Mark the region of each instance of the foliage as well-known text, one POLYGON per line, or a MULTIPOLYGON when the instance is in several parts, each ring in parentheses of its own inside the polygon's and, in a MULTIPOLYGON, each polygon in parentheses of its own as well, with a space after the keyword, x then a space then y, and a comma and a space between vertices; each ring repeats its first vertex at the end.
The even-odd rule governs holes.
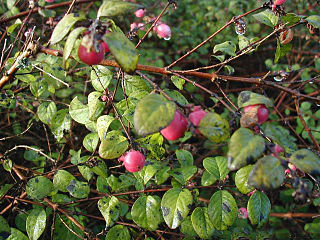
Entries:
POLYGON ((318 48, 320 21, 318 1, 294 1, 276 7, 269 1, 210 1, 204 0, 162 1, 94 1, 22 1, 8 0, 0 4, 1 49, 0 110, 0 170, 2 176, 0 182, 0 239, 153 239, 157 238, 202 239, 283 239, 293 237, 319 239, 319 218, 311 219, 319 214, 320 137, 319 82, 320 61, 318 48), (98 65, 88 66, 79 60, 78 49, 83 37, 88 35, 92 41, 85 47, 96 50, 102 41, 108 45, 109 51, 98 65), (172 141, 167 140, 159 133, 172 122, 178 110, 189 124, 182 138, 172 141), (145 156, 145 164, 142 170, 133 173, 126 171, 118 159, 131 150, 138 151, 145 156), (268 121, 261 125, 257 123, 257 108, 244 113, 242 108, 259 104, 264 105, 270 113, 268 121), (205 114, 196 126, 188 119, 189 113, 205 108, 205 114), (171 31, 171 38, 163 39, 158 24, 167 24, 171 31), (294 32, 293 41, 284 43, 280 37, 289 30, 294 32), (146 9, 144 17, 135 17, 135 11, 142 8, 146 9), (285 150, 281 153, 275 150, 276 144, 285 150), (295 221, 294 217, 301 217, 302 221, 295 221))

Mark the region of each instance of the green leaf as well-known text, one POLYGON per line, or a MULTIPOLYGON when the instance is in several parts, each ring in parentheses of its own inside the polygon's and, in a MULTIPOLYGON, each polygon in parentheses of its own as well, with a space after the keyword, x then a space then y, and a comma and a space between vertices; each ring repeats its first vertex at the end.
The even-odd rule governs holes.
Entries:
POLYGON ((168 173, 170 169, 171 168, 167 166, 163 166, 160 170, 156 172, 155 177, 155 183, 156 181, 157 185, 161 185, 163 183, 169 178, 170 174, 168 173))
POLYGON ((280 160, 275 157, 269 155, 259 159, 250 173, 248 177, 248 184, 258 189, 274 189, 279 187, 283 182, 285 177, 284 172, 285 170, 281 164, 280 160))
POLYGON ((108 67, 100 65, 95 65, 97 66, 91 66, 94 68, 91 70, 90 77, 92 85, 96 91, 103 92, 106 90, 111 82, 113 75, 112 71, 110 71, 108 67))
POLYGON ((273 27, 277 25, 279 18, 270 10, 266 10, 264 11, 253 15, 254 18, 260 22, 271 27, 273 27))
POLYGON ((265 143, 264 138, 258 135, 254 135, 252 131, 246 128, 240 128, 234 132, 234 133, 231 137, 229 142, 228 157, 228 166, 231 171, 239 169, 255 161, 259 157, 261 156, 265 149, 265 143))
POLYGON ((26 192, 30 198, 37 200, 39 200, 49 195, 54 189, 53 183, 50 180, 43 176, 36 176, 38 177, 31 178, 27 183, 26 188, 26 192))
POLYGON ((158 226, 162 221, 162 218, 160 210, 160 204, 161 200, 160 197, 156 196, 142 196, 137 199, 132 207, 131 214, 134 222, 141 227, 148 230, 153 231, 157 230, 158 226))
POLYGON ((284 148, 285 152, 288 153, 292 154, 293 152, 297 150, 297 146, 295 142, 296 140, 297 139, 290 135, 290 131, 287 129, 279 125, 277 125, 270 123, 266 123, 261 126, 266 137, 268 137, 273 140, 273 142, 279 145, 284 148))
POLYGON ((214 227, 218 230, 226 230, 227 228, 233 224, 236 219, 238 214, 238 210, 236 202, 232 195, 227 191, 225 190, 220 190, 216 192, 215 192, 210 199, 210 202, 208 206, 208 212, 209 218, 211 221, 214 227))
POLYGON ((50 127, 52 132, 57 140, 58 141, 59 141, 63 138, 64 134, 64 131, 69 131, 71 126, 71 118, 69 114, 69 110, 67 109, 62 109, 58 111, 57 111, 53 117, 52 116, 50 127))
POLYGON ((224 42, 220 44, 215 45, 214 50, 213 48, 213 53, 219 52, 219 51, 223 53, 227 54, 231 56, 236 56, 236 46, 233 42, 229 41, 225 41, 227 42, 224 42))
POLYGON ((55 44, 62 40, 68 33, 73 26, 77 21, 85 19, 85 17, 83 16, 79 16, 79 14, 75 13, 70 13, 72 14, 65 15, 59 22, 53 31, 50 41, 51 44, 55 44))
POLYGON ((111 18, 120 15, 124 15, 144 7, 141 5, 129 2, 115 1, 108 0, 110 1, 108 1, 104 1, 102 5, 100 7, 98 11, 97 16, 98 18, 103 17, 109 17, 111 18))
POLYGON ((199 124, 198 128, 201 134, 208 138, 210 140, 215 143, 220 143, 226 141, 229 137, 230 136, 229 129, 229 125, 228 121, 223 118, 218 114, 217 113, 209 112, 202 119, 199 124))
POLYGON ((39 238, 44 231, 46 226, 46 213, 44 209, 42 208, 34 208, 29 214, 26 220, 26 230, 30 240, 35 240, 39 239, 39 238))
POLYGON ((58 190, 64 192, 68 192, 67 187, 71 181, 75 179, 75 178, 72 174, 65 170, 58 170, 56 174, 54 176, 53 180, 53 184, 56 190, 58 190))
POLYGON ((248 216, 250 220, 250 222, 254 225, 258 225, 258 227, 260 227, 268 221, 268 217, 270 213, 271 208, 271 204, 268 198, 265 193, 258 191, 256 191, 250 198, 247 205, 248 216))
MULTIPOLYGON (((181 233, 182 233, 189 237, 194 237, 198 237, 198 235, 195 230, 192 224, 191 217, 190 215, 186 217, 182 222, 180 226, 180 229, 181 233)), ((184 239, 186 239, 185 237, 184 239)), ((193 239, 195 238, 191 238, 193 239)))
POLYGON ((191 206, 193 202, 193 198, 191 192, 187 189, 173 188, 169 190, 168 190, 164 195, 161 202, 161 208, 164 219, 167 225, 172 229, 173 229, 177 228, 186 217, 188 214, 190 210, 191 206))
POLYGON ((153 165, 148 165, 139 171, 134 173, 134 174, 138 180, 139 178, 143 184, 146 185, 153 176, 157 173, 158 169, 153 165))
POLYGON ((89 169, 93 172, 99 176, 101 176, 105 178, 107 178, 108 168, 106 164, 102 159, 98 158, 96 161, 99 163, 95 166, 89 169))
POLYGON ((239 94, 238 99, 238 104, 239 108, 241 108, 252 105, 261 104, 265 105, 267 107, 273 107, 273 102, 268 98, 260 94, 255 93, 250 91, 243 91, 239 94))
POLYGON ((224 179, 225 179, 229 172, 229 170, 227 164, 227 160, 226 158, 221 156, 216 156, 218 157, 208 157, 203 160, 203 165, 205 169, 217 179, 223 180, 224 179))
POLYGON ((88 106, 83 104, 79 101, 78 97, 75 97, 71 102, 69 108, 69 113, 73 120, 74 120, 79 123, 84 124, 86 124, 90 122, 89 117, 89 110, 88 106))
POLYGON ((0 198, 1 198, 12 188, 13 184, 5 184, 1 186, 0 193, 0 198))
POLYGON ((116 61, 125 72, 131 72, 135 71, 136 68, 138 63, 139 56, 134 44, 121 32, 111 32, 109 33, 104 35, 104 39, 103 40, 108 44, 110 51, 115 58, 116 61))
POLYGON ((98 133, 94 132, 95 133, 91 133, 87 134, 83 140, 83 146, 90 152, 94 152, 97 147, 99 139, 98 133))
POLYGON ((307 22, 311 25, 315 28, 320 28, 320 16, 318 15, 312 15, 308 17, 304 20, 309 21, 307 22))
POLYGON ((89 182, 91 179, 92 177, 93 179, 94 174, 91 170, 91 168, 87 166, 87 164, 90 158, 90 156, 86 155, 88 156, 84 156, 79 159, 78 163, 83 163, 83 164, 78 166, 79 171, 84 178, 85 179, 89 182))
POLYGON ((275 55, 275 59, 274 62, 277 63, 278 63, 279 59, 282 57, 286 56, 286 54, 291 52, 292 46, 292 44, 286 44, 282 45, 279 40, 278 38, 277 40, 277 47, 275 55))
POLYGON ((104 193, 109 193, 109 187, 108 182, 106 178, 101 176, 98 176, 97 180, 96 185, 98 191, 104 193))
POLYGON ((211 238, 215 231, 214 226, 210 219, 209 218, 208 212, 208 208, 204 207, 197 207, 193 212, 191 216, 191 219, 193 227, 201 239, 211 239, 211 238))
POLYGON ((98 207, 105 220, 106 224, 106 228, 108 228, 114 225, 114 224, 118 219, 120 215, 120 203, 118 199, 116 197, 112 196, 113 197, 105 197, 99 200, 98 203, 98 207))
POLYGON ((316 175, 320 175, 320 159, 316 154, 311 151, 307 149, 300 149, 292 154, 289 160, 294 165, 301 170, 307 173, 316 175))
POLYGON ((88 196, 90 192, 90 188, 88 184, 88 183, 81 181, 76 180, 72 180, 67 187, 67 189, 71 196, 72 196, 76 198, 84 198, 88 197, 88 196))
POLYGON ((113 227, 107 232, 107 234, 105 240, 129 240, 131 239, 129 231, 128 231, 127 227, 121 225, 117 225, 113 227))
POLYGON ((193 155, 188 151, 181 149, 176 150, 175 152, 177 159, 182 167, 185 166, 192 166, 194 162, 193 155))
POLYGON ((187 183, 187 181, 191 179, 197 171, 198 170, 197 167, 193 166, 186 166, 179 168, 175 168, 169 171, 169 172, 179 183, 183 185, 187 183))
POLYGON ((237 172, 235 176, 235 182, 236 186, 241 193, 246 194, 254 190, 254 187, 250 186, 248 183, 248 178, 249 174, 253 168, 255 166, 253 165, 247 165, 247 166, 240 168, 237 172))
POLYGON ((95 121, 100 115, 104 109, 105 103, 106 102, 102 102, 99 100, 102 95, 102 93, 101 92, 93 91, 95 92, 91 92, 88 96, 88 100, 89 118, 90 120, 95 121))
POLYGON ((97 120, 97 130, 100 140, 103 141, 106 137, 107 132, 111 123, 113 122, 114 118, 113 116, 107 115, 101 115, 97 120))
POLYGON ((104 159, 112 159, 120 157, 127 149, 129 145, 127 138, 123 136, 121 132, 116 130, 107 133, 106 137, 103 139, 100 145, 99 150, 99 156, 104 159))
POLYGON ((41 121, 46 124, 50 124, 51 122, 51 120, 57 111, 56 104, 53 102, 44 102, 38 107, 37 114, 38 116, 41 121))
POLYGON ((69 57, 71 53, 76 40, 77 40, 78 36, 83 33, 86 29, 85 27, 79 27, 72 30, 67 39, 64 47, 63 56, 63 64, 64 68, 66 65, 66 61, 69 57))
POLYGON ((172 77, 171 75, 171 80, 176 87, 180 90, 183 90, 183 85, 185 84, 185 80, 184 79, 173 75, 172 77))
POLYGON ((0 215, 0 240, 4 240, 8 238, 10 234, 10 227, 5 218, 4 217, 0 215))
POLYGON ((210 173, 206 170, 203 173, 203 174, 201 178, 201 185, 204 186, 209 186, 213 184, 218 180, 214 175, 210 173))
POLYGON ((29 240, 29 238, 27 236, 17 229, 13 228, 11 228, 11 235, 7 238, 5 239, 8 240, 29 240))
POLYGON ((147 95, 152 91, 152 89, 148 83, 144 79, 139 76, 135 75, 126 75, 125 78, 124 84, 126 96, 132 97, 138 99, 147 95))
POLYGON ((282 23, 289 27, 299 22, 300 21, 300 17, 294 13, 287 13, 287 14, 281 17, 281 19, 282 23))
POLYGON ((6 3, 7 7, 9 10, 14 7, 16 0, 7 0, 6 3))
POLYGON ((158 94, 150 94, 138 102, 135 109, 134 118, 134 126, 136 130, 139 135, 147 135, 152 133, 157 132, 164 128, 168 126, 173 119, 176 108, 175 104, 167 100, 162 96, 158 94))
POLYGON ((188 100, 178 91, 174 90, 165 89, 164 91, 172 100, 176 102, 182 106, 185 106, 189 104, 188 100))

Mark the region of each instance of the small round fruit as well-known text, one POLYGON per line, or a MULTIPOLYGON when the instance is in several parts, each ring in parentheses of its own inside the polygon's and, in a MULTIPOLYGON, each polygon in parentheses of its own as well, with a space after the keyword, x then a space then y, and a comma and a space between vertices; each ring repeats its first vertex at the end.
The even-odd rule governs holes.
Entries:
POLYGON ((171 35, 171 30, 169 26, 166 24, 162 23, 160 24, 156 27, 156 30, 157 34, 160 38, 169 39, 170 39, 171 35))
POLYGON ((275 0, 272 5, 272 10, 273 12, 276 8, 276 7, 281 5, 287 0, 275 0))
POLYGON ((265 122, 268 118, 269 112, 265 105, 261 104, 254 104, 256 105, 252 105, 244 107, 244 110, 245 114, 247 112, 256 111, 258 120, 258 124, 261 124, 265 122))
POLYGON ((189 120, 191 121, 194 126, 198 126, 205 115, 207 115, 207 112, 206 112, 198 106, 196 106, 192 109, 194 110, 189 114, 189 120))
POLYGON ((144 17, 145 13, 145 9, 139 9, 135 12, 135 16, 139 18, 140 18, 144 17))
POLYGON ((132 172, 137 172, 141 170, 144 166, 145 162, 145 156, 141 153, 139 151, 133 150, 131 150, 127 152, 119 158, 119 161, 122 161, 127 171, 132 172))
POLYGON ((109 47, 107 43, 103 41, 102 44, 103 47, 105 52, 106 53, 110 52, 110 51, 109 47))
POLYGON ((81 61, 89 65, 95 65, 100 63, 104 58, 105 50, 101 42, 98 46, 99 47, 99 51, 97 53, 95 49, 94 50, 93 41, 89 35, 85 35, 79 47, 78 51, 78 55, 81 61))
POLYGON ((248 214, 247 209, 242 207, 243 208, 239 208, 238 211, 238 218, 247 219, 248 218, 248 214))
POLYGON ((279 153, 284 152, 284 150, 280 145, 276 144, 274 147, 274 152, 278 154, 281 154, 279 153))
POLYGON ((171 141, 178 139, 183 136, 184 136, 184 134, 187 129, 188 123, 187 119, 183 116, 181 112, 177 111, 176 110, 174 117, 174 118, 170 124, 165 128, 160 131, 163 136, 168 140, 172 140, 171 141))

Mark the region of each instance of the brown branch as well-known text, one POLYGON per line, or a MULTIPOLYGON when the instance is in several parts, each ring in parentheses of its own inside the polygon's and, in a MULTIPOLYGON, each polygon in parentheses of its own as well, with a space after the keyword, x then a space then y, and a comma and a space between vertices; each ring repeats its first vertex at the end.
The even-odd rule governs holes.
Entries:
MULTIPOLYGON (((7 18, 1 19, 0 20, 0 24, 8 22, 16 19, 19 18, 26 16, 30 13, 32 14, 37 13, 40 8, 38 7, 37 7, 30 10, 25 11, 13 16, 7 18)), ((54 9, 56 8, 69 6, 74 1, 70 1, 66 2, 54 4, 48 6, 42 7, 45 9, 54 9)), ((78 1, 74 3, 76 5, 85 3, 99 1, 97 0, 78 0, 78 1)))

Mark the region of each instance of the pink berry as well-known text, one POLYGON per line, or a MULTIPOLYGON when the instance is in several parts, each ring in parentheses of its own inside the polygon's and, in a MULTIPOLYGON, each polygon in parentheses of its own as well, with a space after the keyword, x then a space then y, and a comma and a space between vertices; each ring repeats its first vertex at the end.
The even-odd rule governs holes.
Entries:
POLYGON ((279 7, 281 5, 287 0, 275 0, 273 4, 272 5, 272 11, 274 11, 278 5, 279 7))
POLYGON ((145 10, 144 9, 140 9, 136 11, 135 14, 136 17, 140 18, 144 17, 145 13, 145 10))
POLYGON ((169 26, 166 24, 162 23, 160 24, 156 27, 156 30, 157 34, 160 38, 169 39, 170 39, 171 35, 171 30, 169 26))
POLYGON ((131 150, 127 152, 119 158, 119 161, 122 161, 127 171, 132 172, 137 172, 141 170, 144 166, 145 162, 145 156, 141 153, 139 151, 131 150))
POLYGON ((206 112, 198 106, 195 106, 193 109, 193 113, 192 111, 189 115, 189 119, 192 123, 194 126, 198 126, 203 117, 208 113, 206 112))
POLYGON ((104 47, 105 53, 111 52, 110 51, 109 47, 107 43, 103 41, 102 43, 103 49, 104 47))
POLYGON ((248 213, 246 208, 239 208, 238 211, 238 218, 247 219, 248 217, 248 213))
POLYGON ((186 118, 178 111, 176 111, 174 117, 174 118, 170 124, 165 128, 160 131, 163 136, 168 140, 172 140, 171 141, 178 139, 183 136, 184 136, 184 134, 187 129, 188 122, 186 118))
POLYGON ((274 152, 278 154, 281 154, 279 153, 284 152, 284 150, 281 146, 276 144, 274 147, 274 152))
POLYGON ((79 47, 78 51, 78 55, 81 61, 89 65, 95 65, 100 63, 104 58, 105 51, 103 45, 100 43, 98 47, 99 47, 99 51, 97 53, 95 49, 94 50, 93 41, 89 35, 85 35, 79 47))
POLYGON ((138 27, 138 24, 135 22, 133 22, 130 26, 130 31, 131 31, 138 27))
POLYGON ((269 112, 265 105, 259 104, 254 104, 256 105, 252 105, 244 107, 244 111, 245 113, 250 111, 257 110, 258 123, 261 124, 265 122, 268 118, 269 112))
POLYGON ((53 0, 45 0, 45 2, 51 3, 55 1, 53 0))

